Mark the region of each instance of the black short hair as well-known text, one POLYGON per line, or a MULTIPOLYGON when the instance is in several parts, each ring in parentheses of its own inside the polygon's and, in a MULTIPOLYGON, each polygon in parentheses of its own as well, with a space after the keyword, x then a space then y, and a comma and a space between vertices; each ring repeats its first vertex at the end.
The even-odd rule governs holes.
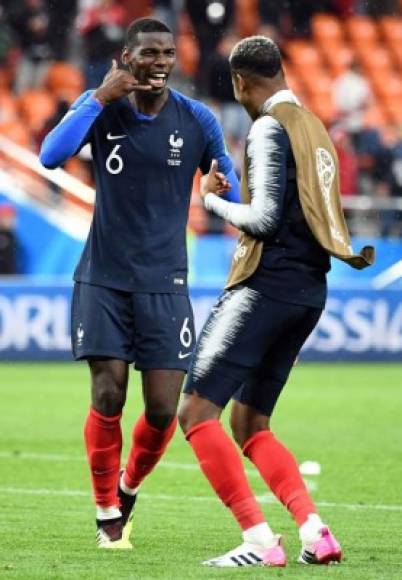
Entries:
POLYGON ((138 41, 138 33, 145 33, 160 32, 173 34, 171 30, 165 23, 156 19, 150 18, 141 18, 133 21, 128 27, 126 31, 125 38, 125 45, 129 47, 135 46, 138 41))
POLYGON ((278 45, 272 40, 264 36, 252 36, 243 39, 236 44, 233 49, 229 59, 232 72, 254 75, 272 78, 280 72, 283 72, 281 55, 278 45))

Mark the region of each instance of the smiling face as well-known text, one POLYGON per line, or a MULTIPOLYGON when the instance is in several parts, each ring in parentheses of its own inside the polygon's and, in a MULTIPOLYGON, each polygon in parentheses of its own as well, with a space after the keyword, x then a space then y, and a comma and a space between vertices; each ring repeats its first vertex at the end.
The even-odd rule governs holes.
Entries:
POLYGON ((159 96, 165 91, 167 80, 176 61, 176 51, 172 33, 164 32, 140 32, 137 36, 137 41, 135 45, 131 47, 125 47, 122 54, 122 62, 127 65, 132 75, 142 84, 150 84, 153 88, 147 95, 159 96))

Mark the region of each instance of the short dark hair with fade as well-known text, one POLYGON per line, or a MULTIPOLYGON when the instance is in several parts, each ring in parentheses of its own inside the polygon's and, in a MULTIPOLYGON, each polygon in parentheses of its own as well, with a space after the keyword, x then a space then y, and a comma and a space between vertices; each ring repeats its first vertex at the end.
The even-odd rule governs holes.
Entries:
POLYGON ((134 20, 128 27, 126 31, 125 38, 125 45, 129 47, 135 46, 138 42, 138 35, 141 33, 145 33, 160 32, 173 34, 171 30, 165 23, 156 19, 150 18, 139 18, 141 19, 134 20))
POLYGON ((278 45, 272 40, 264 36, 254 36, 245 38, 237 43, 233 49, 229 59, 231 70, 235 72, 266 77, 272 78, 280 72, 283 72, 281 55, 278 45))

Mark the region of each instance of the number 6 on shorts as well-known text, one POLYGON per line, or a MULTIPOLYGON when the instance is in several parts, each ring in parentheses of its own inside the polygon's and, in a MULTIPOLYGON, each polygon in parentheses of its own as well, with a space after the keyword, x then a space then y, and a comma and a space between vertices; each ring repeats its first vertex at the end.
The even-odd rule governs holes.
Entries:
POLYGON ((191 346, 192 340, 192 334, 190 329, 188 326, 189 319, 187 316, 184 320, 180 333, 180 341, 183 346, 183 347, 188 348, 191 346))

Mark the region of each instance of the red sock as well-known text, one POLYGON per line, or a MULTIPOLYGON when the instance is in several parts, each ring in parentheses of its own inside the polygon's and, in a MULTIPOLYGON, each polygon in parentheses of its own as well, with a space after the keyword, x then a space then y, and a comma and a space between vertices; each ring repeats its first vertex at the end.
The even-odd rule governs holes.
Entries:
POLYGON ((84 435, 91 474, 92 482, 96 505, 103 507, 119 506, 119 501, 117 496, 117 492, 120 464, 120 458, 122 446, 122 437, 120 424, 121 414, 113 417, 107 417, 102 415, 91 407, 84 428, 84 435))
POLYGON ((218 420, 209 420, 196 425, 187 432, 186 437, 195 452, 201 468, 214 490, 221 500, 232 512, 243 531, 265 521, 265 517, 255 499, 246 477, 242 462, 234 444, 226 433, 218 420))
POLYGON ((275 495, 293 516, 299 527, 305 522, 309 514, 316 513, 316 508, 301 477, 298 466, 292 454, 276 439, 271 431, 265 430, 256 433, 247 440, 243 448, 243 452, 256 466, 265 481, 275 495))
POLYGON ((133 489, 139 486, 143 480, 153 469, 164 453, 168 444, 173 437, 177 424, 177 416, 172 422, 166 430, 160 430, 153 427, 147 422, 145 415, 142 415, 137 422, 133 430, 132 437, 133 441, 124 475, 124 482, 128 487, 133 489))

